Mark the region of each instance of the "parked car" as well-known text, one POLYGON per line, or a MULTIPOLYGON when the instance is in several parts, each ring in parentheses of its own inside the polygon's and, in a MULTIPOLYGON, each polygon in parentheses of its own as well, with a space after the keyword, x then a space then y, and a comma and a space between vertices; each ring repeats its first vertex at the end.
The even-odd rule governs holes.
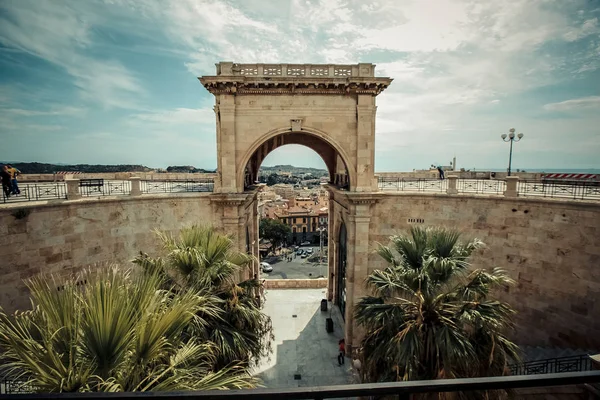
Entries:
POLYGON ((293 247, 294 251, 297 251, 299 248, 300 247, 296 245, 294 246, 293 247))
POLYGON ((262 272, 267 272, 265 273, 272 272, 273 270, 273 268, 269 263, 265 262, 261 262, 260 264, 262 272))
POLYGON ((301 254, 301 258, 303 258, 303 259, 308 257, 308 253, 304 252, 301 254))
POLYGON ((311 242, 307 241, 303 242, 299 245, 302 246, 307 246, 311 244, 311 242))
POLYGON ((296 252, 297 255, 302 255, 304 252, 304 250, 300 249, 299 248, 296 252))
POLYGON ((310 248, 305 251, 309 254, 309 255, 313 253, 313 248, 310 248))

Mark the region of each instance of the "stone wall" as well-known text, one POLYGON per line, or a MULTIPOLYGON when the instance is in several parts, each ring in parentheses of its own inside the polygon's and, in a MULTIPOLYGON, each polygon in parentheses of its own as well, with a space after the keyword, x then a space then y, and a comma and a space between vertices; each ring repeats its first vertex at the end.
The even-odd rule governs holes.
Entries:
POLYGON ((127 265, 141 250, 152 255, 158 255, 159 243, 153 230, 158 229, 175 232, 184 227, 194 224, 219 224, 217 205, 211 203, 210 194, 146 195, 140 197, 122 198, 89 199, 58 202, 40 205, 17 204, 0 207, 0 256, 0 305, 8 311, 28 306, 28 296, 23 280, 41 272, 67 274, 73 273, 83 267, 97 263, 114 261, 127 265), (30 215, 18 220, 13 214, 20 209, 28 210, 30 215))
POLYGON ((287 289, 310 288, 327 288, 327 279, 319 279, 268 279, 264 280, 264 285, 266 289, 287 289))
MULTIPOLYGON (((497 295, 508 302, 519 312, 516 318, 519 327, 515 338, 520 344, 537 345, 551 345, 589 349, 600 349, 600 236, 600 203, 592 203, 546 199, 532 199, 458 195, 394 194, 377 195, 377 202, 371 206, 369 241, 371 251, 375 249, 377 241, 388 245, 390 235, 407 232, 412 225, 455 227, 463 232, 464 239, 477 237, 487 244, 487 248, 472 259, 475 267, 500 267, 508 271, 518 285, 497 295)), ((378 254, 370 253, 367 273, 385 266, 378 254)))

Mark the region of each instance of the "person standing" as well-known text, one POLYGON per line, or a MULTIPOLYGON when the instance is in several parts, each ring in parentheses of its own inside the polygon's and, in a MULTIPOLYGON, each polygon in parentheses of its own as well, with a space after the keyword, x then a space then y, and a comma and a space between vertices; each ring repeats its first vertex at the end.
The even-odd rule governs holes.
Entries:
POLYGON ((10 173, 11 177, 11 182, 12 194, 16 195, 20 195, 20 190, 18 186, 17 176, 22 173, 21 172, 21 171, 11 165, 7 165, 8 172, 10 173))
POLYGON ((439 179, 442 180, 446 177, 445 176, 444 171, 442 166, 439 165, 435 168, 438 170, 439 174, 439 179))
POLYGON ((338 341, 339 347, 338 362, 339 366, 343 365, 345 362, 345 339, 340 339, 339 343, 338 341))
POLYGON ((6 198, 10 197, 12 191, 11 176, 10 171, 9 173, 8 168, 5 164, 0 170, 0 177, 2 181, 2 185, 4 193, 6 198))

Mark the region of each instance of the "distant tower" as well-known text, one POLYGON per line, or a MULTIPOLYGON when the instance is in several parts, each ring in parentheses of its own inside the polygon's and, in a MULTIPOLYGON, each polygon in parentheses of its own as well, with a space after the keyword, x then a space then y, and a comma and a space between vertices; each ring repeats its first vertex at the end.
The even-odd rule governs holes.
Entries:
POLYGON ((456 171, 457 170, 456 163, 456 156, 454 156, 453 159, 452 168, 453 166, 453 171, 456 171))

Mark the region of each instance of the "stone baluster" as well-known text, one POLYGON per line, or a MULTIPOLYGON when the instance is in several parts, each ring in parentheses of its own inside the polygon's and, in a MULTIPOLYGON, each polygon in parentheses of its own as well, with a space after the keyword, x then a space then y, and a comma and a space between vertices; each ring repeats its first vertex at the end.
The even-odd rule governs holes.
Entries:
POLYGON ((505 198, 506 197, 518 197, 518 190, 517 186, 518 186, 519 177, 513 176, 509 176, 505 178, 506 185, 506 189, 504 193, 505 198))
POLYGON ((458 176, 452 175, 450 175, 447 177, 448 181, 447 194, 458 194, 457 186, 457 182, 458 176))
POLYGON ((139 177, 131 177, 130 180, 131 186, 130 195, 133 196, 138 196, 142 194, 141 189, 141 178, 139 177))
POLYGON ((78 179, 68 179, 66 180, 65 180, 67 188, 67 199, 70 200, 80 199, 81 195, 79 191, 79 186, 80 180, 78 179))

